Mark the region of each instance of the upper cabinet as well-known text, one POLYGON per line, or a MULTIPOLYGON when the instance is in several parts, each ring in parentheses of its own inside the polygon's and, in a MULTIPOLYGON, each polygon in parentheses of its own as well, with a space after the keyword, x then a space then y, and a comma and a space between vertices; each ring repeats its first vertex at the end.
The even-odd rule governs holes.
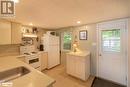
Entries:
POLYGON ((0 20, 0 45, 9 44, 11 44, 11 23, 6 21, 0 20))
POLYGON ((22 25, 18 23, 11 23, 12 26, 11 27, 12 31, 11 29, 12 33, 11 32, 12 36, 11 34, 12 39, 11 37, 11 43, 14 44, 20 44, 22 39, 22 32, 21 31, 22 25))
POLYGON ((12 23, 7 21, 1 20, 0 21, 0 45, 13 44, 20 44, 21 43, 22 35, 21 29, 22 25, 18 23, 12 23))

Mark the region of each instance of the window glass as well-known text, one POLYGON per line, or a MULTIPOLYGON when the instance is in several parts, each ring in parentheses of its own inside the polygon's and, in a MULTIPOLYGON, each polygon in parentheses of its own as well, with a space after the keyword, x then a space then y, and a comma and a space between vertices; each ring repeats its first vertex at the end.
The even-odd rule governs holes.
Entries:
POLYGON ((109 52, 107 51, 112 52, 120 52, 121 49, 120 44, 120 38, 121 40, 120 35, 120 29, 115 29, 113 30, 103 30, 102 33, 102 50, 106 52, 109 52))
POLYGON ((71 32, 64 32, 63 41, 63 49, 66 50, 71 50, 71 41, 72 39, 71 32))

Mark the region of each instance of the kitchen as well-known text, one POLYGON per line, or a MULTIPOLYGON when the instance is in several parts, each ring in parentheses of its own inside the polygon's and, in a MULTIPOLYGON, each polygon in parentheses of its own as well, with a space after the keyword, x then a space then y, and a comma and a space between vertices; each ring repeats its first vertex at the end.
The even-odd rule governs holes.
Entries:
MULTIPOLYGON (((99 1, 96 5, 96 1, 93 2, 88 0, 84 1, 74 0, 66 1, 64 3, 58 0, 50 1, 39 1, 31 0, 33 1, 17 0, 11 0, 15 5, 15 11, 13 16, 1 13, 0 17, 0 87, 129 87, 129 52, 129 28, 130 18, 129 13, 127 8, 129 0, 123 1, 99 1), (101 8, 95 8, 92 6, 101 6, 101 8), (86 1, 90 2, 86 6, 86 1), (104 13, 99 15, 99 12, 104 13), (113 9, 110 10, 111 6, 113 9), (95 15, 91 14, 95 13, 95 15), (30 3, 36 3, 34 4, 30 3)), ((3 12, 6 10, 1 10, 3 12)))

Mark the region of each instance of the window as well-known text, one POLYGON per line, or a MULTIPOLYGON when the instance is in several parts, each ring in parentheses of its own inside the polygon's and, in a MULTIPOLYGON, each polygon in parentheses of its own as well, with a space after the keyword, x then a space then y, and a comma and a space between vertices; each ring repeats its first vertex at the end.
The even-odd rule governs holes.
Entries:
POLYGON ((116 29, 112 30, 103 30, 102 33, 102 50, 105 52, 120 52, 121 49, 120 44, 120 38, 121 40, 120 35, 120 29, 116 29))
POLYGON ((63 39, 63 50, 71 50, 71 44, 72 36, 71 32, 64 32, 63 39))

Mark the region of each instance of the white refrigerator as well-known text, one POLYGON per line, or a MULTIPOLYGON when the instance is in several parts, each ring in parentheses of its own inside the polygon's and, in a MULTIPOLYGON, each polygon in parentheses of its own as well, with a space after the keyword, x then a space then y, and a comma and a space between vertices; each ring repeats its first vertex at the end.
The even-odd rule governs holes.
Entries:
POLYGON ((45 34, 44 33, 43 41, 44 49, 47 53, 48 51, 48 61, 47 68, 49 69, 54 67, 60 64, 60 49, 59 51, 60 47, 59 42, 59 38, 60 37, 51 35, 45 34))

